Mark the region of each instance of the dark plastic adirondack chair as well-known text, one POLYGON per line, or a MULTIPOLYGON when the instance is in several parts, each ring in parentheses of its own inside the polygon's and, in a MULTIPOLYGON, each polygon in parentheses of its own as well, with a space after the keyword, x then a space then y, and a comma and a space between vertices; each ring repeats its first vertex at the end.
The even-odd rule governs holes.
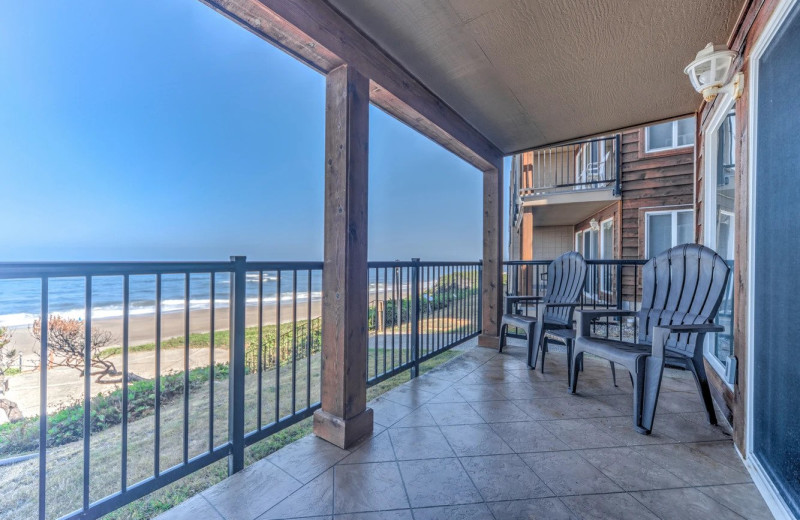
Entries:
POLYGON ((711 249, 695 244, 687 244, 670 249, 653 258, 643 267, 642 284, 642 305, 640 311, 606 310, 594 310, 578 311, 577 332, 570 377, 570 391, 576 393, 578 372, 575 367, 586 352, 625 366, 631 374, 633 385, 633 420, 635 429, 642 434, 651 433, 665 363, 684 367, 692 372, 705 406, 710 424, 716 424, 716 417, 703 362, 703 341, 707 333, 724 331, 722 327, 712 324, 722 300, 730 269, 725 261, 711 249), (635 316, 638 321, 637 343, 591 337, 590 326, 594 319, 611 316, 618 317, 635 316))
POLYGON ((504 314, 501 323, 499 352, 504 348, 509 325, 525 332, 527 340, 528 354, 528 366, 534 369, 546 330, 572 329, 574 308, 579 305, 580 294, 583 289, 587 270, 586 263, 582 255, 576 252, 570 252, 562 255, 550 263, 547 270, 547 285, 544 297, 538 298, 531 296, 530 300, 537 301, 535 317, 512 314, 504 314))

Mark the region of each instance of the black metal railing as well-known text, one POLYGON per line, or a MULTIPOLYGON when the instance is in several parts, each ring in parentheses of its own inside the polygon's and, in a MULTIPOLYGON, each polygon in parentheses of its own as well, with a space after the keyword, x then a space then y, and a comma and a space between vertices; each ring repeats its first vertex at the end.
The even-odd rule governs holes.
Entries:
MULTIPOLYGON (((587 272, 585 285, 580 300, 580 309, 591 309, 614 308, 637 310, 641 302, 641 269, 647 260, 587 260, 587 272)), ((551 261, 504 261, 506 279, 504 289, 506 295, 544 297, 547 284, 547 267, 551 261)), ((636 335, 636 324, 634 319, 627 323, 622 323, 618 320, 606 320, 603 325, 605 329, 602 334, 609 334, 612 323, 621 327, 618 331, 623 337, 633 339, 636 335)), ((534 306, 516 303, 507 308, 505 312, 533 313, 534 306)))
MULTIPOLYGON (((0 305, 5 296, 12 302, 18 290, 36 299, 27 310, 35 322, 14 332, 20 336, 34 333, 40 350, 27 356, 39 373, 39 415, 1 426, 34 434, 26 449, 0 446, 0 463, 38 457, 38 473, 30 466, 28 508, 21 515, 35 517, 44 518, 96 518, 227 457, 229 474, 243 469, 246 447, 312 415, 320 406, 322 328, 322 262, 248 262, 245 257, 232 257, 230 262, 104 263, 38 263, 0 264, 0 305), (63 403, 65 388, 80 388, 79 401, 63 403), (112 342, 106 329, 116 330, 112 342), (109 319, 109 309, 119 312, 109 319)), ((420 363, 479 334, 481 267, 480 262, 422 262, 417 259, 406 262, 369 262, 368 363, 367 377, 369 386, 408 369, 416 376, 420 363)))
POLYGON ((620 135, 585 140, 558 146, 535 149, 521 153, 522 160, 518 161, 512 181, 515 185, 521 198, 549 194, 556 192, 604 188, 612 188, 617 195, 620 191, 621 147, 620 135))
POLYGON ((370 262, 369 330, 368 361, 368 384, 372 385, 410 368, 413 377, 417 375, 418 364, 479 334, 481 262, 423 262, 415 259, 409 262, 370 262))

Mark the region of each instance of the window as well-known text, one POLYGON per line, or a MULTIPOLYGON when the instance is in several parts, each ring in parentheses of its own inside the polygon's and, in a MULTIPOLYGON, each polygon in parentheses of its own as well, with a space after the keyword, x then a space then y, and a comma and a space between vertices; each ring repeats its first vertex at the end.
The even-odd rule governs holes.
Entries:
POLYGON ((575 235, 575 250, 579 253, 583 254, 584 250, 583 249, 583 233, 579 231, 575 235))
POLYGON ((648 212, 646 216, 645 242, 646 246, 646 257, 651 258, 672 247, 681 244, 694 242, 693 229, 693 210, 668 211, 648 212))
POLYGON ((695 142, 695 126, 694 117, 680 120, 663 123, 645 128, 645 153, 661 151, 693 146, 695 142))
MULTIPOLYGON (((605 260, 609 260, 614 258, 614 246, 613 219, 607 219, 600 224, 600 257, 605 260)), ((602 266, 599 273, 600 285, 601 291, 610 292, 613 288, 615 272, 613 271, 612 266, 602 266)))

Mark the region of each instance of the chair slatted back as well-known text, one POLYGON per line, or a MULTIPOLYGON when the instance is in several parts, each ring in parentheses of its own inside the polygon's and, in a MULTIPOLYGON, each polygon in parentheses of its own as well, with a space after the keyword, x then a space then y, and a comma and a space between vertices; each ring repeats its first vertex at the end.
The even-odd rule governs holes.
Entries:
MULTIPOLYGON (((639 343, 647 343, 651 342, 653 326, 667 324, 697 324, 710 323, 716 315, 723 297, 730 269, 724 260, 711 249, 697 244, 686 244, 671 248, 650 260, 643 268, 642 306, 638 314, 639 322, 639 343)), ((672 334, 666 348, 691 356, 695 355, 697 334, 672 334)))
MULTIPOLYGON (((586 262, 580 253, 570 252, 562 255, 550 263, 547 270, 547 285, 543 303, 577 303, 584 286, 587 269, 586 262)), ((571 325, 574 309, 569 307, 561 307, 548 310, 545 315, 545 321, 560 323, 567 325, 571 325)))

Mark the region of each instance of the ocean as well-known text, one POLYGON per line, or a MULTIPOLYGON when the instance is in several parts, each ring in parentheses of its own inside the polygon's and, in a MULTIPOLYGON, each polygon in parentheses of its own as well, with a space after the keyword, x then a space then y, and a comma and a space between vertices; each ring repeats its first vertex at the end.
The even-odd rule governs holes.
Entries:
MULTIPOLYGON (((41 314, 41 283, 39 279, 0 280, 0 328, 27 328, 41 314)), ((85 281, 83 277, 73 278, 50 278, 49 283, 49 313, 73 319, 85 319, 85 281)), ((123 313, 123 276, 97 276, 92 278, 92 319, 121 317, 123 313)), ((146 315, 155 313, 156 291, 156 275, 138 275, 130 277, 129 288, 130 300, 129 315, 146 315)), ((185 304, 185 279, 183 274, 162 276, 161 312, 183 311, 185 304)), ((210 292, 211 274, 190 274, 189 303, 190 310, 210 308, 212 298, 210 292)), ((321 299, 322 277, 321 272, 312 270, 310 292, 308 284, 308 271, 297 271, 297 303, 321 299)), ((214 301, 217 307, 227 307, 230 302, 230 277, 228 273, 216 274, 214 301)), ((275 304, 278 300, 278 281, 277 272, 264 272, 263 287, 263 305, 275 304)), ((292 302, 292 271, 282 271, 281 276, 280 299, 282 304, 292 302)), ((248 273, 246 291, 247 305, 258 305, 258 273, 248 273)))

